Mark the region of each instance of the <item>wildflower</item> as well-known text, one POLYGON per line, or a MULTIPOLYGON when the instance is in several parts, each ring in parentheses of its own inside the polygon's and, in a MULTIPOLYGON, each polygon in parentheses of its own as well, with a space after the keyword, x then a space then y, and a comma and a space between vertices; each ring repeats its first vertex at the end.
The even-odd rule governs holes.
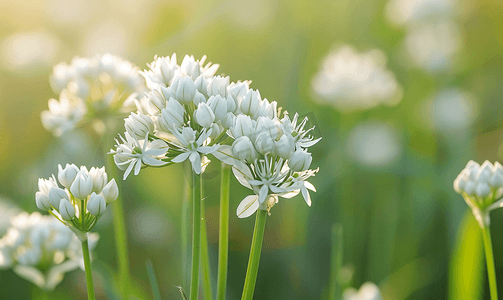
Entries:
MULTIPOLYGON (((6 234, 0 239, 0 269, 5 269, 12 268, 14 272, 23 278, 46 290, 52 290, 61 282, 64 277, 64 273, 71 271, 79 267, 83 268, 83 263, 82 252, 80 249, 80 243, 76 236, 63 224, 50 216, 43 216, 37 212, 30 214, 23 212, 18 215, 11 220, 11 225, 8 229, 6 234)), ((95 233, 89 235, 91 251, 96 245, 99 235, 95 233)))
POLYGON ((81 240, 87 240, 87 232, 93 228, 101 215, 105 212, 108 204, 119 196, 116 184, 114 179, 107 183, 108 176, 104 168, 91 168, 89 171, 84 165, 79 169, 74 165, 67 164, 64 170, 59 164, 58 169, 58 178, 61 183, 65 182, 64 189, 60 188, 54 176, 48 179, 39 179, 39 190, 35 195, 37 206, 42 210, 48 211, 60 221, 74 231, 81 240), (79 170, 74 176, 75 170, 79 170))
POLYGON ((378 287, 373 283, 371 282, 366 282, 359 288, 361 289, 357 290, 353 288, 348 288, 344 291, 343 295, 343 299, 346 300, 381 300, 383 299, 378 287))

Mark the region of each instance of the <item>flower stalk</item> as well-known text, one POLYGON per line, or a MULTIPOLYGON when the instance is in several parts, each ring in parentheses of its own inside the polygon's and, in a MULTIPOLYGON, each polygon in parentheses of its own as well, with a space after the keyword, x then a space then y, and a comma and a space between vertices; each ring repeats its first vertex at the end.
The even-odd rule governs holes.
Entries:
MULTIPOLYGON (((128 289, 130 281, 129 266, 129 257, 127 245, 126 223, 122 199, 119 197, 112 208, 113 218, 113 224, 118 263, 118 267, 120 287, 121 295, 125 298, 127 298, 129 293, 128 289)), ((112 178, 117 178, 117 171, 114 165, 113 156, 107 155, 106 157, 107 169, 112 178)), ((103 149, 105 154, 109 148, 107 144, 103 149)), ((107 139, 108 141, 113 139, 107 139)))
POLYGON ((198 300, 199 284, 200 258, 201 238, 201 203, 200 184, 198 184, 200 180, 200 175, 193 172, 192 179, 193 210, 193 224, 192 247, 192 254, 191 275, 190 296, 190 300, 198 300))
POLYGON ((496 300, 498 299, 497 286, 496 276, 494 264, 494 259, 492 245, 489 225, 482 227, 484 244, 486 259, 487 268, 489 283, 491 299, 496 300))
POLYGON ((267 215, 267 211, 260 209, 257 212, 254 231, 253 235, 252 242, 249 259, 242 296, 241 300, 252 300, 254 292, 258 270, 265 227, 267 215))
POLYGON ((85 240, 81 242, 85 268, 87 286, 88 300, 96 300, 95 296, 93 283, 92 274, 90 255, 89 250, 88 239, 85 239, 85 240))
POLYGON ((220 212, 219 235, 219 243, 218 266, 217 291, 217 300, 225 300, 227 279, 228 263, 228 253, 229 231, 229 200, 231 167, 223 162, 221 165, 221 175, 220 198, 220 212))
POLYGON ((203 287, 204 297, 205 300, 213 300, 213 296, 211 282, 211 268, 208 249, 208 245, 206 225, 205 212, 205 200, 203 182, 202 176, 200 176, 201 202, 201 267, 203 287))

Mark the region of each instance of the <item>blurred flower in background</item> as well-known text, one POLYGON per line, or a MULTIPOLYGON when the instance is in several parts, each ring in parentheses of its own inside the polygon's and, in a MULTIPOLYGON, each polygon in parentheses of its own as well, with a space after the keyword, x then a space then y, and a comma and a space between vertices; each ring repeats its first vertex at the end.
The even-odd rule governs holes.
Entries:
MULTIPOLYGON (((42 289, 51 290, 55 288, 61 281, 65 273, 76 269, 77 267, 84 268, 80 242, 70 229, 51 216, 43 216, 37 212, 30 214, 22 212, 11 220, 11 225, 4 236, 0 239, 0 269, 12 268, 19 276, 33 283, 42 289)), ((99 236, 95 233, 89 234, 89 244, 90 250, 94 249, 99 236)))
POLYGON ((346 45, 332 51, 324 58, 320 70, 314 77, 312 81, 312 88, 314 92, 314 97, 321 103, 327 103, 332 105, 339 110, 345 112, 370 109, 381 104, 392 106, 396 105, 401 101, 403 94, 402 89, 392 72, 386 69, 386 56, 381 50, 375 49, 369 51, 365 53, 358 53, 352 46, 346 45))
POLYGON ((399 133, 394 127, 381 121, 367 121, 354 127, 349 134, 346 146, 347 154, 357 162, 363 166, 371 168, 380 167, 390 167, 396 164, 403 150, 399 133))
POLYGON ((37 30, 16 33, 9 36, 2 41, 0 47, 0 59, 3 67, 11 71, 28 76, 32 76, 37 73, 36 70, 45 68, 54 63, 59 56, 61 49, 61 41, 56 35, 46 30, 39 29, 37 30))
POLYGON ((405 26, 407 31, 404 41, 404 46, 405 54, 412 61, 413 65, 431 73, 436 73, 450 70, 456 55, 462 45, 462 41, 460 33, 459 26, 456 22, 455 15, 456 4, 454 0, 423 0, 419 1, 409 0, 392 0, 388 2, 386 9, 386 15, 389 22, 396 26, 405 26))
POLYGON ((428 127, 446 135, 464 133, 469 130, 475 121, 477 116, 478 107, 476 106, 476 102, 469 93, 459 88, 445 88, 423 102, 419 115, 424 123, 424 126, 428 127))
POLYGON ((11 221, 12 218, 21 212, 21 210, 16 206, 6 199, 0 197, 0 210, 1 214, 0 223, 0 236, 3 236, 7 230, 10 225, 11 221))
POLYGON ((343 299, 346 300, 381 300, 383 299, 379 290, 379 289, 374 283, 370 282, 366 282, 359 288, 361 289, 357 290, 353 288, 349 288, 344 291, 343 295, 343 299))

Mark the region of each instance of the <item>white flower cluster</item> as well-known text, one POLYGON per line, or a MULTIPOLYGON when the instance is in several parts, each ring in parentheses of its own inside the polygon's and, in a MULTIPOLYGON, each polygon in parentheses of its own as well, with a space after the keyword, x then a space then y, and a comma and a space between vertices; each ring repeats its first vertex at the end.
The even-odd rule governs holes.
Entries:
POLYGON ((404 42, 405 50, 407 55, 416 66, 433 73, 440 72, 450 68, 453 60, 461 45, 461 37, 459 28, 454 18, 456 6, 455 0, 389 0, 386 11, 389 21, 395 25, 406 26, 407 32, 404 42))
POLYGON ((189 159, 195 173, 200 174, 208 162, 206 156, 219 148, 218 141, 225 137, 225 132, 233 123, 238 107, 237 96, 240 92, 233 92, 248 83, 230 84, 229 77, 213 76, 219 66, 209 64, 204 66, 205 57, 196 61, 193 56, 185 56, 181 65, 177 65, 175 53, 170 57, 156 57, 154 62, 149 65, 150 69, 142 72, 151 91, 139 103, 137 113, 132 113, 125 121, 126 134, 117 141, 116 148, 111 150, 116 164, 121 170, 125 170, 124 180, 134 168, 134 175, 138 174, 142 166, 160 166, 172 163, 178 163, 189 159))
POLYGON ((139 69, 132 63, 110 54, 106 54, 98 57, 88 58, 75 57, 70 64, 62 63, 55 66, 51 78, 51 86, 54 92, 60 94, 59 101, 55 99, 49 99, 49 110, 43 111, 41 115, 43 126, 57 136, 76 127, 84 122, 105 117, 109 115, 133 111, 139 95, 146 91, 145 81, 139 73, 139 69))
MULTIPOLYGON (((73 270, 79 267, 84 268, 80 241, 77 238, 66 226, 56 220, 51 216, 43 216, 37 212, 30 214, 23 212, 11 220, 11 226, 6 233, 0 240, 0 269, 12 268, 18 275, 35 284, 43 289, 50 290, 54 289, 61 281, 65 273, 73 270)), ((89 235, 90 245, 90 250, 93 250, 100 235, 94 233, 89 235)))
POLYGON ((502 198, 503 194, 503 167, 498 161, 493 164, 488 161, 486 161, 481 165, 471 160, 454 181, 454 190, 463 196, 466 202, 472 210, 477 220, 481 226, 488 224, 488 219, 487 212, 502 206, 503 202, 502 198))
POLYGON ((334 106, 335 108, 344 112, 370 109, 382 104, 393 106, 399 103, 404 95, 401 87, 397 82, 393 73, 386 69, 386 56, 382 51, 375 49, 365 53, 358 53, 353 47, 346 45, 331 51, 323 61, 320 70, 314 77, 312 81, 312 88, 315 94, 315 99, 323 103, 328 103, 334 106))
POLYGON ((318 171, 309 169, 312 158, 306 149, 318 142, 309 134, 313 128, 305 129, 308 119, 299 120, 297 113, 292 120, 285 111, 282 119, 278 118, 277 102, 261 98, 260 91, 251 89, 248 81, 231 83, 229 77, 214 75, 219 65, 204 65, 205 57, 198 61, 192 56, 185 56, 181 65, 177 64, 176 55, 169 57, 156 57, 154 62, 148 65, 150 69, 142 72, 151 91, 139 102, 137 113, 132 113, 125 121, 126 133, 117 141, 116 148, 111 150, 116 164, 121 170, 125 170, 124 179, 133 171, 136 176, 144 166, 162 166, 189 160, 195 173, 200 174, 209 162, 207 155, 211 154, 226 164, 233 166, 234 173, 240 183, 254 191, 256 195, 246 197, 238 207, 238 217, 245 217, 251 215, 258 209, 269 210, 278 200, 278 196, 289 198, 301 193, 309 206, 311 202, 308 190, 315 190, 314 186, 305 180, 318 171))
POLYGON ((349 288, 344 291, 343 295, 343 299, 346 300, 381 300, 383 299, 378 287, 373 283, 371 282, 366 282, 364 283, 363 283, 359 290, 357 290, 353 288, 349 288))
POLYGON ((92 229, 100 217, 104 214, 109 203, 116 200, 118 196, 118 188, 114 178, 108 182, 108 177, 105 168, 96 168, 94 167, 89 170, 84 166, 78 167, 73 164, 66 164, 65 168, 58 164, 58 179, 63 188, 60 188, 54 176, 48 179, 44 179, 40 178, 38 182, 39 191, 35 195, 37 207, 42 210, 48 211, 75 232, 79 238, 85 239, 86 233, 92 229))

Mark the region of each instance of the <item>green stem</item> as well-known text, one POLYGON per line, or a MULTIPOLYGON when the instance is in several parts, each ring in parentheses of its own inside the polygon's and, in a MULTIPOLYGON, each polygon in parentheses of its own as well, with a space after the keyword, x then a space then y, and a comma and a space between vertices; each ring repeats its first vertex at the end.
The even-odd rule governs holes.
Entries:
POLYGON ((192 256, 191 275, 190 296, 190 300, 198 300, 199 282, 200 253, 201 239, 201 209, 200 186, 198 183, 200 179, 200 175, 193 172, 192 188, 193 194, 193 224, 192 247, 192 256))
MULTIPOLYGON (((127 299, 129 294, 129 290, 128 288, 131 282, 129 272, 129 255, 127 247, 126 220, 124 216, 124 206, 120 193, 119 195, 112 205, 112 210, 115 240, 115 248, 117 252, 117 258, 119 266, 119 281, 122 298, 127 299)), ((117 168, 114 162, 113 155, 105 154, 106 168, 109 179, 115 178, 115 180, 119 186, 122 180, 117 177, 117 168)), ((103 153, 107 153, 108 153, 111 147, 109 141, 113 141, 113 137, 104 135, 106 140, 103 143, 103 153)))
POLYGON ((228 267, 228 251, 229 229, 229 205, 230 183, 230 178, 231 170, 230 166, 222 162, 221 169, 220 203, 220 213, 219 236, 218 272, 217 287, 217 300, 225 300, 226 292, 227 275, 228 267))
MULTIPOLYGON (((129 294, 130 277, 129 268, 129 258, 127 246, 127 240, 125 216, 121 195, 119 194, 118 198, 109 206, 112 206, 113 224, 115 239, 115 244, 117 253, 119 277, 119 281, 122 298, 127 299, 129 294)), ((117 178, 117 168, 114 163, 112 155, 106 155, 105 159, 107 164, 106 169, 110 181, 113 177, 119 186, 122 180, 117 178)), ((104 146, 103 153, 107 153, 110 149, 104 146)), ((109 139, 102 144, 107 145, 109 139)))
POLYGON ((200 179, 201 199, 203 199, 201 202, 201 268, 203 285, 204 299, 207 300, 213 300, 212 294, 211 279, 211 269, 208 248, 208 244, 206 227, 205 216, 205 205, 203 185, 203 180, 201 175, 200 179))
POLYGON ((264 233, 267 214, 267 211, 258 209, 256 218, 254 231, 247 270, 246 274, 244 287, 243 289, 242 300, 252 300, 254 292, 258 270, 264 233))
POLYGON ((330 285, 330 294, 329 299, 332 300, 342 299, 342 289, 340 285, 339 277, 340 271, 342 267, 343 257, 343 232, 341 224, 334 224, 332 228, 332 241, 331 252, 330 285))
POLYGON ((191 236, 190 227, 191 194, 192 192, 192 172, 191 165, 187 160, 183 165, 187 180, 183 194, 181 218, 181 244, 182 260, 181 258, 182 266, 182 285, 186 290, 189 286, 190 278, 189 274, 190 266, 190 234, 191 236))
POLYGON ((92 273, 90 257, 88 241, 88 239, 85 240, 81 242, 84 261, 86 277, 87 286, 88 300, 95 300, 95 297, 93 284, 92 273))
POLYGON ((482 229, 483 233, 484 245, 486 257, 487 269, 489 281, 491 300, 498 300, 497 289, 496 274, 495 272, 493 252, 492 246, 491 239, 489 224, 486 224, 482 229))

